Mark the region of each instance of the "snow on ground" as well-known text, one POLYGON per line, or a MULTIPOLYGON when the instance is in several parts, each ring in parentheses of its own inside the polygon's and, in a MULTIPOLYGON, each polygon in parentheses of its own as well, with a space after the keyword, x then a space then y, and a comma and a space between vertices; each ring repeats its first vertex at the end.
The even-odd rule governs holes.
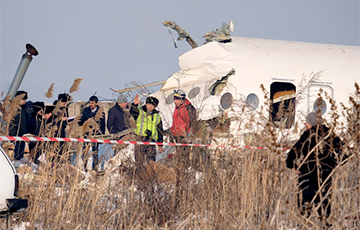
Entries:
POLYGON ((11 229, 16 230, 26 230, 29 226, 30 228, 30 223, 28 222, 22 222, 17 225, 13 225, 11 229))

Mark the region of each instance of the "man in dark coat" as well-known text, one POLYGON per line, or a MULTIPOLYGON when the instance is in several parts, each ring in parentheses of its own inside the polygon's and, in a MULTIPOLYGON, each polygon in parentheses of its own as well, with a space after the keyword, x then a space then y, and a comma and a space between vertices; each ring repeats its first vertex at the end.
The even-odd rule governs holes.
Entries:
POLYGON ((329 217, 331 210, 330 204, 331 194, 331 186, 332 184, 331 173, 338 163, 346 159, 342 157, 342 144, 340 138, 333 133, 327 126, 323 125, 323 119, 314 112, 308 114, 305 125, 307 129, 301 136, 298 142, 293 146, 288 154, 286 162, 288 168, 292 169, 295 173, 299 174, 299 188, 302 192, 302 200, 299 200, 299 207, 301 204, 302 213, 306 215, 310 214, 305 210, 310 208, 314 203, 316 207, 320 203, 322 204, 317 211, 322 219, 329 217))
MULTIPOLYGON (((38 101, 34 103, 33 104, 33 112, 31 116, 28 121, 27 127, 28 131, 29 134, 33 134, 35 136, 42 136, 45 125, 44 122, 43 117, 45 105, 43 102, 38 101)), ((39 142, 30 142, 29 145, 29 149, 30 153, 32 153, 34 163, 38 165, 39 164, 39 160, 38 160, 41 153, 40 149, 39 147, 41 143, 39 142)))
MULTIPOLYGON (((53 126, 57 126, 57 128, 55 132, 54 133, 54 137, 60 137, 65 138, 66 136, 66 132, 65 130, 69 122, 68 123, 69 114, 68 109, 68 105, 69 103, 72 99, 70 95, 66 93, 63 93, 58 95, 58 100, 54 101, 53 104, 56 107, 53 111, 53 126)), ((66 149, 67 143, 63 142, 59 142, 57 147, 55 150, 55 155, 57 156, 54 156, 53 161, 56 160, 60 163, 60 159, 63 154, 64 150, 66 149)))
MULTIPOLYGON (((28 97, 27 92, 23 91, 18 91, 16 94, 15 98, 20 100, 21 101, 20 108, 12 120, 9 125, 9 135, 12 136, 22 136, 27 133, 27 123, 30 116, 31 115, 26 112, 30 110, 25 109, 25 104, 28 97)), ((15 164, 14 162, 15 167, 19 167, 19 166, 24 163, 28 163, 24 157, 25 142, 20 141, 22 142, 16 142, 15 144, 14 155, 15 164)))
MULTIPOLYGON (((94 126, 91 124, 89 124, 89 128, 91 129, 91 133, 87 132, 84 135, 85 139, 95 135, 105 134, 105 115, 103 111, 102 113, 100 109, 97 96, 91 96, 89 100, 89 106, 87 107, 83 110, 81 119, 79 122, 79 126, 83 126, 85 122, 90 119, 94 119, 98 127, 94 126), (95 120, 98 116, 99 120, 95 120), (96 114, 101 113, 101 115, 96 114)), ((92 143, 93 167, 94 170, 97 166, 98 162, 98 144, 96 143, 92 143)), ((85 159, 83 154, 83 160, 85 159)))
POLYGON ((111 135, 112 134, 116 134, 130 128, 130 125, 128 120, 129 116, 124 110, 127 106, 127 99, 124 95, 120 95, 117 100, 116 104, 109 110, 108 115, 107 127, 111 135))
MULTIPOLYGON (((95 118, 100 109, 99 103, 98 102, 98 98, 95 96, 91 96, 89 100, 89 106, 85 108, 83 110, 81 118, 79 122, 79 126, 82 126, 85 122, 86 121, 91 118, 95 118)), ((98 122, 96 123, 100 126, 98 127, 91 127, 93 132, 91 133, 85 133, 86 137, 93 135, 98 135, 105 134, 105 127, 106 129, 105 122, 105 115, 103 111, 102 114, 98 122)))
POLYGON ((61 114, 59 113, 61 112, 62 117, 69 117, 68 106, 69 102, 72 101, 72 97, 68 94, 66 93, 62 93, 58 95, 58 99, 53 102, 53 105, 57 106, 58 102, 59 103, 60 112, 58 112, 58 114, 53 114, 57 116, 61 114))

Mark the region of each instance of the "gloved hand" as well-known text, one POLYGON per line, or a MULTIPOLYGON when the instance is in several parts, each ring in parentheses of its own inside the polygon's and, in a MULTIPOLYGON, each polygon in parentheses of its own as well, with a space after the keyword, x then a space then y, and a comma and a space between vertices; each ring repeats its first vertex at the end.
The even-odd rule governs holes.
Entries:
POLYGON ((152 133, 150 130, 146 130, 145 133, 146 134, 148 139, 151 137, 152 133))

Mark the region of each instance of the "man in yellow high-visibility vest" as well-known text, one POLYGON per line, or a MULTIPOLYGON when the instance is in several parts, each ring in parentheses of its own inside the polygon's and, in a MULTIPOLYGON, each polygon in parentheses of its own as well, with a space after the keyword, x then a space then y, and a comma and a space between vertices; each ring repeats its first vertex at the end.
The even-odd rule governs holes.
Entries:
MULTIPOLYGON (((141 141, 150 142, 163 142, 163 130, 161 117, 158 110, 155 109, 159 102, 157 98, 151 96, 147 97, 145 105, 139 107, 140 100, 137 94, 131 106, 130 113, 134 118, 136 125, 135 133, 139 136, 141 141)), ((155 161, 156 157, 156 145, 140 145, 135 147, 135 162, 141 164, 146 163, 149 161, 155 161)), ((160 154, 162 151, 162 146, 158 146, 160 154)))

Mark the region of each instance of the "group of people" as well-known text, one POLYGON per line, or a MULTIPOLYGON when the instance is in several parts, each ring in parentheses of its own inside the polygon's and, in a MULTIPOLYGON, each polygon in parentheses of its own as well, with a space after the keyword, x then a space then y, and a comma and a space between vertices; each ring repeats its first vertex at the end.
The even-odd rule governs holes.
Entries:
MULTIPOLYGON (((115 106, 110 109, 108 113, 107 127, 111 135, 114 134, 120 133, 130 128, 130 119, 134 119, 136 126, 134 131, 137 136, 139 141, 150 142, 157 142, 162 143, 165 132, 163 129, 162 120, 159 112, 156 108, 160 101, 155 97, 151 96, 147 97, 144 105, 140 104, 140 99, 137 94, 133 102, 130 106, 130 112, 128 113, 124 110, 128 104, 127 98, 123 95, 120 95, 115 106)), ((187 98, 185 92, 180 89, 174 91, 174 99, 175 109, 173 115, 173 123, 169 133, 171 137, 172 141, 180 142, 182 143, 186 142, 188 136, 194 133, 193 127, 195 126, 196 120, 196 110, 187 98)), ((143 164, 147 162, 156 160, 156 146, 152 145, 142 145, 136 146, 135 153, 135 162, 139 165, 143 164)), ((161 154, 162 151, 162 146, 158 144, 158 149, 161 154)))
MULTIPOLYGON (((27 101, 28 95, 26 91, 18 91, 14 97, 20 101, 20 105, 17 111, 15 111, 14 115, 9 124, 9 128, 8 132, 10 136, 22 136, 29 134, 36 136, 42 136, 65 137, 65 129, 68 123, 68 119, 69 115, 68 111, 67 104, 71 99, 70 95, 65 93, 58 95, 58 99, 54 101, 52 105, 45 105, 45 103, 40 101, 35 102, 27 101)), ((25 146, 25 142, 16 142, 14 150, 14 163, 15 167, 21 166, 30 162, 24 157, 25 146)), ((29 145, 29 150, 33 152, 33 163, 37 166, 39 163, 39 156, 41 155, 40 144, 39 142, 33 143, 32 141, 29 145)), ((63 143, 59 143, 55 148, 56 155, 52 157, 52 161, 56 161, 60 159, 63 151, 63 143)))
MULTIPOLYGON (((108 112, 107 122, 106 123, 104 110, 100 109, 98 97, 91 96, 88 103, 90 105, 84 109, 78 123, 79 126, 86 126, 86 132, 82 133, 84 138, 88 138, 97 135, 105 134, 106 127, 110 134, 119 134, 118 139, 121 139, 125 134, 121 135, 125 131, 131 128, 131 120, 135 121, 136 126, 133 130, 139 141, 156 142, 163 142, 164 131, 160 114, 156 108, 159 104, 159 100, 152 96, 147 97, 143 106, 137 94, 131 105, 123 94, 118 96, 115 105, 108 112), (88 122, 91 118, 94 122, 88 122)), ((58 99, 51 105, 45 105, 44 102, 27 102, 28 96, 25 91, 18 91, 16 97, 21 98, 21 106, 9 125, 9 136, 22 136, 26 134, 31 134, 35 136, 67 137, 65 130, 71 121, 69 119, 68 104, 72 100, 70 95, 66 93, 58 94, 58 99)), ((193 127, 196 120, 196 111, 187 98, 185 92, 179 89, 174 91, 174 102, 176 106, 173 117, 173 124, 170 130, 170 135, 174 141, 181 142, 187 141, 187 136, 193 133, 193 127)), ((140 165, 150 161, 155 161, 156 157, 156 146, 152 145, 142 145, 136 147, 135 154, 135 162, 140 165)), ((30 162, 24 158, 25 142, 16 142, 14 152, 15 167, 30 162)), ((30 142, 29 149, 32 153, 32 162, 38 165, 43 146, 40 142, 30 142)), ((60 142, 54 149, 54 156, 51 161, 60 162, 64 147, 64 143, 60 142)), ((91 148, 93 155, 93 169, 96 169, 98 162, 98 149, 100 147, 96 144, 91 144, 91 148)), ((157 149, 162 153, 162 147, 160 144, 157 149)))
MULTIPOLYGON (((297 143, 290 149, 285 165, 299 175, 299 188, 301 192, 298 203, 304 215, 309 215, 309 205, 315 204, 320 216, 327 218, 331 211, 330 204, 332 176, 335 167, 347 158, 342 155, 343 144, 338 136, 324 124, 323 120, 319 114, 313 112, 308 114, 305 125, 307 129, 301 136, 297 143)), ((108 112, 107 125, 106 125, 104 112, 100 110, 98 98, 92 95, 89 100, 89 106, 84 109, 80 120, 78 124, 83 127, 89 119, 96 119, 96 126, 90 126, 90 130, 83 135, 87 137, 105 133, 106 126, 110 134, 120 134, 130 128, 130 120, 135 121, 136 126, 134 131, 140 141, 149 142, 163 142, 164 132, 160 113, 156 108, 160 101, 152 96, 147 97, 144 105, 142 105, 138 94, 130 105, 130 109, 125 109, 129 106, 127 98, 121 94, 117 99, 116 103, 108 112)), ((42 102, 35 102, 31 106, 26 103, 27 95, 26 91, 18 91, 16 95, 21 98, 21 107, 9 126, 9 136, 21 136, 28 133, 38 136, 45 135, 44 131, 46 126, 56 125, 57 127, 52 135, 56 137, 65 137, 65 128, 68 124, 68 113, 67 104, 71 99, 70 95, 64 93, 58 95, 58 100, 51 105, 46 105, 42 102)), ((185 92, 179 89, 174 91, 174 99, 175 109, 173 115, 173 122, 170 131, 171 140, 180 143, 187 143, 189 135, 193 134, 196 121, 196 110, 186 98, 185 92)), ((139 145, 135 150, 135 160, 138 166, 156 159, 156 145, 139 145)), ((189 152, 180 145, 177 150, 178 165, 186 167, 189 156, 189 152)), ((14 153, 15 162, 24 160, 24 142, 16 142, 14 153)), ((38 159, 42 149, 38 149, 34 155, 34 163, 38 164, 38 159)), ((61 144, 57 149, 55 159, 60 159, 62 151, 61 144)), ((36 149, 40 143, 30 143, 29 148, 36 149)), ((98 146, 93 144, 92 151, 96 154, 98 146)), ((97 154, 94 160, 94 168, 98 161, 97 154)), ((162 146, 158 145, 158 150, 162 153, 162 146)))

